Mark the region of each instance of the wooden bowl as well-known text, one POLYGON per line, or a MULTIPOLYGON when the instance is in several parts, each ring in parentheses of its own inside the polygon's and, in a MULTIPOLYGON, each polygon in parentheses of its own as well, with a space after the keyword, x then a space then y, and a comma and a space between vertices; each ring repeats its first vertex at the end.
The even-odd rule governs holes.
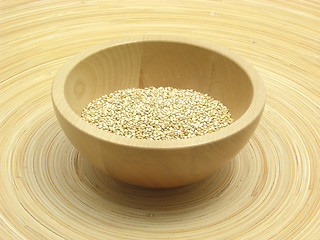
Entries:
POLYGON ((224 165, 241 150, 248 141, 257 126, 263 111, 265 103, 265 91, 263 83, 259 78, 257 73, 249 64, 233 53, 225 49, 206 42, 174 36, 164 36, 137 36, 108 42, 94 46, 77 55, 62 67, 55 78, 52 88, 52 99, 56 115, 61 126, 66 135, 78 151, 98 168, 114 178, 127 183, 135 185, 156 188, 176 187, 194 182, 206 177, 224 165), (228 107, 235 122, 227 127, 216 132, 202 136, 181 140, 144 140, 125 137, 103 131, 87 123, 80 118, 80 114, 83 108, 92 100, 119 89, 134 88, 143 88, 149 86, 170 86, 182 89, 193 89, 200 92, 206 93, 219 100, 228 107))

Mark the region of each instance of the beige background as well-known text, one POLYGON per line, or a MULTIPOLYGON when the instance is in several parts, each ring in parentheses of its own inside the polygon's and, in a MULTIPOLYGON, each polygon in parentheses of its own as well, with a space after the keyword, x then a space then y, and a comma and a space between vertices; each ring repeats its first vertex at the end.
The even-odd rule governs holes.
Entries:
POLYGON ((266 1, 201 1, 85 1, 4 1, 0 1, 0 54, 1 133, 0 137, 0 239, 319 239, 320 233, 320 9, 320 1, 266 1), (237 157, 211 177, 198 183, 177 189, 161 190, 148 190, 119 183, 102 174, 80 156, 63 134, 54 116, 50 95, 51 83, 57 71, 71 56, 90 46, 110 39, 145 33, 171 33, 209 41, 235 51, 256 67, 265 83, 267 91, 267 104, 261 123, 250 141, 237 157))

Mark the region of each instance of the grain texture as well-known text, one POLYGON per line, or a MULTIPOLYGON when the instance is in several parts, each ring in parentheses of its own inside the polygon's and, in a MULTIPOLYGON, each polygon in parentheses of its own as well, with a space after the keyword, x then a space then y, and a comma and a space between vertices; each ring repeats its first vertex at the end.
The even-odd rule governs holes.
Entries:
POLYGON ((0 39, 1 44, 0 87, 1 122, 0 142, 0 239, 218 239, 318 239, 320 234, 320 170, 319 166, 320 146, 320 98, 319 94, 320 62, 320 7, 318 1, 250 1, 139 1, 37 1, 0 1, 1 14, 0 39), (52 81, 57 71, 71 56, 92 45, 116 38, 129 36, 134 33, 168 34, 172 33, 208 41, 228 48, 238 53, 256 67, 265 83, 267 91, 267 105, 260 124, 248 145, 225 167, 212 176, 198 183, 177 189, 161 190, 150 190, 129 186, 115 181, 98 171, 80 156, 61 131, 53 112, 50 94, 52 81))
POLYGON ((217 131, 231 124, 233 120, 227 107, 220 102, 205 94, 189 89, 178 89, 170 87, 150 87, 148 88, 136 88, 120 90, 94 100, 87 105, 81 112, 81 118, 88 123, 102 130, 123 136, 140 139, 165 140, 184 139, 203 135, 217 131))

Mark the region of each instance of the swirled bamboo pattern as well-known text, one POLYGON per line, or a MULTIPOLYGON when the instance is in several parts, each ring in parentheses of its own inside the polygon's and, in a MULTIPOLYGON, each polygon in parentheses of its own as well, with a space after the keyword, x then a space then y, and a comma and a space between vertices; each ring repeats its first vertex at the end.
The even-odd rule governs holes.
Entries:
POLYGON ((246 239, 320 239, 320 73, 320 5, 318 1, 247 0, 239 1, 177 1, 106 1, 90 0, 68 1, 32 1, 23 0, 19 1, 1 1, 1 41, 0 91, 1 95, 0 194, 0 239, 246 239), (265 83, 267 91, 267 104, 261 123, 249 143, 228 165, 203 181, 177 189, 157 190, 145 189, 122 184, 102 174, 79 155, 63 134, 54 115, 50 96, 51 84, 57 70, 73 55, 92 45, 114 38, 147 33, 155 34, 170 33, 209 41, 233 50, 255 66, 265 83))

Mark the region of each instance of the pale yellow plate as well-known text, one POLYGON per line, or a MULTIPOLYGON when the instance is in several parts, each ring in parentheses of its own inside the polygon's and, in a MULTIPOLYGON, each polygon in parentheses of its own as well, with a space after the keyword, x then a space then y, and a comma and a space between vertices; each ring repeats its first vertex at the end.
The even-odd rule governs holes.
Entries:
POLYGON ((320 21, 320 1, 250 1, 97 1, 48 1, 22 1, 1 1, 0 6, 1 23, 0 44, 1 51, 0 78, 1 82, 0 89, 0 239, 201 239, 319 239, 320 233, 320 21), (67 140, 55 118, 50 97, 51 83, 57 71, 70 57, 88 47, 111 39, 144 33, 157 34, 175 34, 211 42, 234 51, 255 66, 265 83, 267 92, 267 103, 261 122, 250 142, 228 165, 210 177, 198 183, 177 189, 163 190, 149 190, 122 184, 105 176, 82 158, 67 140))

